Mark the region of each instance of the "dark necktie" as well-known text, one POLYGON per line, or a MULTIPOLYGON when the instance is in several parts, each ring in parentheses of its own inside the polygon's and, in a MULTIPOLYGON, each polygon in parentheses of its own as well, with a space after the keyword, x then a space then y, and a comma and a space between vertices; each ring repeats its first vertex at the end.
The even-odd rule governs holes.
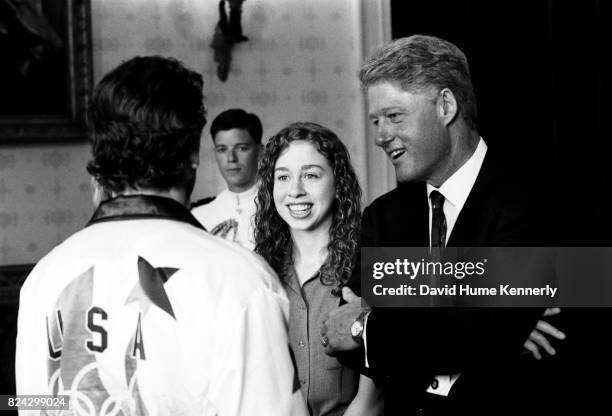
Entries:
MULTIPOLYGON (((446 221, 443 210, 443 206, 445 199, 443 195, 439 192, 435 190, 431 192, 430 196, 432 211, 431 242, 431 249, 430 251, 431 261, 436 262, 441 261, 442 255, 442 250, 445 246, 446 238, 446 221)), ((430 276, 430 286, 434 288, 441 288, 441 276, 435 273, 430 276)), ((440 296, 432 296, 430 299, 430 307, 440 307, 440 296)))
POLYGON ((435 190, 431 192, 430 196, 432 211, 431 243, 432 250, 432 254, 437 250, 439 255, 440 248, 445 247, 446 241, 446 231, 447 225, 443 210, 445 198, 440 192, 435 190))

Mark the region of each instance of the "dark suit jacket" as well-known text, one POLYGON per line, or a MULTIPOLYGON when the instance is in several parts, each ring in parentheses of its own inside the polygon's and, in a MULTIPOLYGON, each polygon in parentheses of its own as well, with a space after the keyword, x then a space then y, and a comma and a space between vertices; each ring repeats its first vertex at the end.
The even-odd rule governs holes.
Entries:
MULTIPOLYGON (((448 400, 456 414, 482 412, 499 413, 500 388, 505 397, 518 395, 518 389, 507 384, 514 384, 515 377, 509 375, 520 355, 522 346, 541 315, 542 309, 514 308, 375 308, 370 314, 367 327, 369 374, 386 385, 386 414, 410 414, 408 410, 420 408, 427 387, 435 375, 462 373, 451 390, 448 400)), ((508 176, 505 169, 491 155, 489 150, 475 183, 451 233, 447 246, 466 247, 531 246, 537 240, 533 237, 542 231, 537 213, 528 197, 529 189, 508 176)), ((361 247, 425 247, 429 246, 428 205, 425 183, 407 183, 375 200, 364 212, 361 247)), ((359 291, 359 267, 356 267, 350 286, 359 291)))

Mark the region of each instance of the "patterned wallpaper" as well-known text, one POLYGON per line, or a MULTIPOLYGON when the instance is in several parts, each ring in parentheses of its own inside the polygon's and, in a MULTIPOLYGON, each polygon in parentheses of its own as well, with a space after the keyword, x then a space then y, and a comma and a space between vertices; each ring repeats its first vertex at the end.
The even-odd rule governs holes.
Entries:
MULTIPOLYGON (((355 74, 361 59, 362 38, 360 0, 247 0, 243 6, 243 32, 250 40, 234 47, 231 73, 225 84, 218 80, 210 46, 214 27, 218 19, 217 0, 92 0, 93 54, 95 80, 124 60, 136 55, 156 54, 178 58, 204 75, 208 122, 202 140, 201 165, 193 199, 215 194, 223 188, 223 182, 215 164, 209 132, 210 121, 220 112, 231 107, 241 107, 260 116, 264 126, 264 138, 269 137, 289 122, 308 120, 318 122, 333 129, 350 149, 354 164, 367 194, 366 174, 364 105, 355 74)), ((59 144, 55 145, 0 146, 0 265, 35 262, 59 242, 83 226, 91 215, 89 179, 85 169, 89 150, 87 144, 59 144)))
POLYGON ((70 234, 84 225, 91 215, 91 204, 89 178, 84 169, 88 156, 88 148, 82 145, 56 145, 52 146, 0 147, 0 265, 36 262, 44 254, 70 234))

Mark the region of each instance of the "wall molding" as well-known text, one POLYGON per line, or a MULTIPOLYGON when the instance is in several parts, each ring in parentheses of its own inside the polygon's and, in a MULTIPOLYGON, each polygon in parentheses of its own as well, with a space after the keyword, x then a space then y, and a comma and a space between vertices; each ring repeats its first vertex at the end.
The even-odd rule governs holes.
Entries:
MULTIPOLYGON (((367 111, 367 101, 363 100, 364 127, 365 137, 365 154, 367 170, 367 188, 363 190, 368 204, 381 195, 395 188, 397 184, 394 170, 385 153, 374 144, 375 133, 369 121, 367 111)), ((376 48, 391 40, 391 7, 390 0, 362 0, 360 5, 361 17, 361 23, 363 31, 361 55, 361 62, 368 58, 376 48)))

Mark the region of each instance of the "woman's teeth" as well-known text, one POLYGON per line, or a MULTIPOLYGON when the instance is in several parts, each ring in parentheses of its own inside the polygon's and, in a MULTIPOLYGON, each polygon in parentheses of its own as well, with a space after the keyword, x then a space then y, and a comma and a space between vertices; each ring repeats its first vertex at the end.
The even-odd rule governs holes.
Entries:
POLYGON ((303 203, 305 204, 289 204, 288 207, 290 214, 295 217, 301 218, 306 216, 309 214, 312 207, 312 204, 307 204, 303 203))

